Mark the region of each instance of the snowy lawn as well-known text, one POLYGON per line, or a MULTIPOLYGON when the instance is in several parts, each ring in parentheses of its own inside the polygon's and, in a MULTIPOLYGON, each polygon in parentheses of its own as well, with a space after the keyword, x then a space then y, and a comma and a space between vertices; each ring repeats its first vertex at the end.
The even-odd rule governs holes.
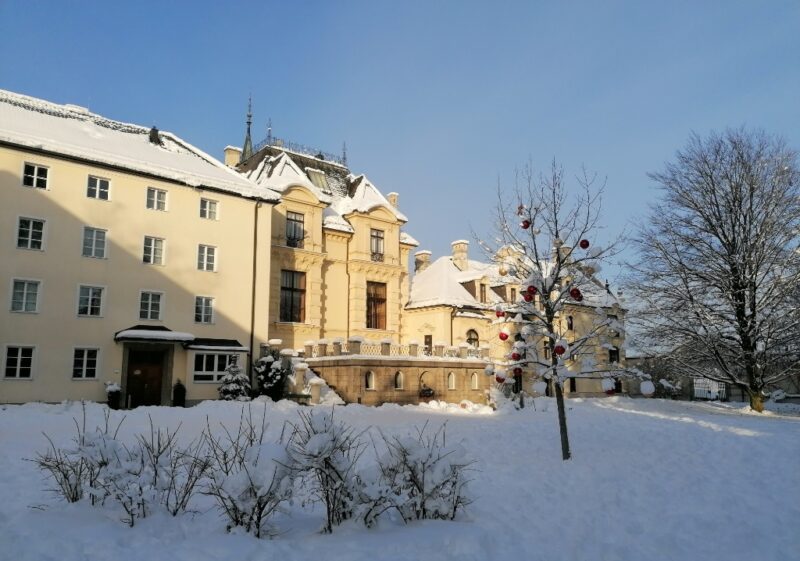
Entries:
MULTIPOLYGON (((142 520, 132 530, 120 522, 117 510, 60 502, 45 490, 50 486, 32 463, 25 461, 47 446, 42 431, 65 447, 74 433, 72 418, 81 416, 81 404, 1 406, 0 416, 0 560, 161 560, 178 561, 274 559, 379 560, 411 559, 508 560, 783 560, 800 559, 800 419, 796 416, 742 414, 742 408, 696 403, 611 398, 567 401, 573 460, 561 462, 554 401, 541 399, 523 411, 471 411, 423 406, 337 407, 334 415, 360 429, 370 427, 392 434, 405 433, 427 422, 432 429, 447 421, 447 443, 461 441, 478 461, 471 489, 476 501, 455 522, 427 521, 404 525, 386 519, 374 530, 349 521, 329 535, 319 534, 324 516, 320 508, 304 508, 297 502, 275 520, 280 534, 270 540, 225 533, 225 524, 207 496, 197 499, 198 512, 174 518, 161 514, 142 520)), ((236 426, 243 404, 207 402, 190 409, 154 407, 112 413, 112 421, 126 416, 120 435, 125 440, 147 429, 149 415, 157 426, 178 426, 183 440, 198 436, 207 422, 236 426)), ((286 420, 297 421, 298 407, 290 403, 266 404, 270 438, 277 437, 286 420)), ((89 426, 101 423, 104 406, 88 405, 89 426)), ((253 403, 255 413, 265 404, 253 403)))

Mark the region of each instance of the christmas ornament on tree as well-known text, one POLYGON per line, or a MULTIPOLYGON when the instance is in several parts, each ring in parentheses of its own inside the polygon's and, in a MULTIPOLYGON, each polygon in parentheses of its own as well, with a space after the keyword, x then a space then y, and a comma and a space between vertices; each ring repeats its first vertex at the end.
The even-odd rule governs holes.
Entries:
POLYGON ((526 219, 521 222, 521 226, 522 228, 527 230, 531 226, 531 222, 528 220, 526 219))
POLYGON ((566 350, 564 346, 560 344, 556 344, 553 350, 553 351, 556 355, 560 356, 564 354, 566 350))
POLYGON ((585 250, 589 248, 590 246, 590 242, 586 239, 581 239, 579 243, 580 248, 585 250))
POLYGON ((533 296, 532 293, 526 292, 523 294, 523 298, 526 302, 530 302, 533 300, 533 296))
POLYGON ((498 335, 500 339, 500 340, 505 341, 508 339, 509 335, 508 333, 501 331, 498 335))
POLYGON ((505 380, 505 377, 504 377, 500 375, 496 375, 495 378, 495 379, 498 384, 502 384, 505 380))
POLYGON ((497 311, 496 309, 496 317, 500 318, 503 317, 504 317, 505 313, 504 311, 498 309, 497 311))
POLYGON ((521 357, 520 353, 514 352, 511 355, 511 359, 515 361, 518 361, 521 357))
POLYGON ((582 300, 582 294, 579 288, 575 287, 573 287, 569 292, 571 298, 575 300, 580 301, 582 300))
POLYGON ((515 367, 514 370, 514 374, 517 375, 521 375, 522 373, 522 368, 518 367, 515 367))
POLYGON ((536 286, 532 285, 529 285, 527 288, 527 293, 535 295, 537 293, 537 289, 536 286))

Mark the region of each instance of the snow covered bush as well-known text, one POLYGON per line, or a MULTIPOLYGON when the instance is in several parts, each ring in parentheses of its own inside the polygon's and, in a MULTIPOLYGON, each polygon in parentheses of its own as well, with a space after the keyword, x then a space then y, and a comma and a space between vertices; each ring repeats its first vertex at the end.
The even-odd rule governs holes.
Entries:
POLYGON ((258 538, 269 532, 268 521, 275 513, 279 512, 282 504, 292 497, 292 474, 289 467, 290 460, 283 444, 263 442, 266 428, 266 408, 259 424, 254 423, 251 409, 242 412, 237 432, 233 434, 224 429, 221 435, 215 435, 208 425, 204 435, 208 446, 210 464, 204 493, 214 498, 219 509, 228 520, 227 531, 238 527, 258 538))
POLYGON ((415 435, 391 436, 380 433, 386 450, 376 458, 380 476, 380 485, 363 485, 362 490, 362 502, 370 505, 364 512, 364 522, 370 527, 382 512, 393 509, 399 512, 404 521, 427 519, 453 520, 458 512, 472 502, 469 494, 467 474, 474 462, 460 444, 447 446, 445 424, 432 434, 426 432, 427 423, 415 435))
POLYGON ((277 349, 273 349, 270 355, 260 358, 254 366, 258 383, 259 394, 267 396, 275 402, 283 398, 285 393, 285 383, 288 377, 292 373, 291 368, 284 368, 277 349))
POLYGON ((334 420, 333 411, 313 409, 309 412, 300 411, 300 422, 294 426, 287 447, 293 471, 306 485, 314 501, 324 504, 326 511, 326 520, 322 532, 331 533, 334 527, 353 516, 357 495, 356 488, 359 484, 355 476, 355 467, 364 449, 360 434, 342 422, 334 420))
POLYGON ((250 396, 251 384, 248 376, 238 364, 236 355, 232 355, 229 363, 226 369, 226 373, 221 380, 221 384, 219 389, 220 399, 234 401, 250 401, 250 396))

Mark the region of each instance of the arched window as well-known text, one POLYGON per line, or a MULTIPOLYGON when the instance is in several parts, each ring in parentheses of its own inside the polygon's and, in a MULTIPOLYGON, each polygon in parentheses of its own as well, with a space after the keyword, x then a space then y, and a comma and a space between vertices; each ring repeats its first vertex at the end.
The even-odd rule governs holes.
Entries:
POLYGON ((454 373, 450 372, 448 375, 447 380, 447 385, 449 390, 454 390, 456 387, 456 378, 454 373))
POLYGON ((475 390, 479 389, 478 384, 478 374, 474 371, 471 375, 471 390, 475 390))
POLYGON ((375 375, 373 371, 368 371, 365 375, 365 390, 375 390, 375 375))
POLYGON ((394 388, 398 390, 402 390, 404 386, 404 377, 402 372, 399 371, 395 373, 394 380, 394 388))
POLYGON ((467 344, 468 344, 474 348, 477 348, 479 344, 479 338, 478 334, 476 330, 471 329, 466 332, 466 340, 467 344))
POLYGON ((571 331, 574 329, 574 325, 573 316, 569 315, 571 316, 567 316, 567 329, 571 331))

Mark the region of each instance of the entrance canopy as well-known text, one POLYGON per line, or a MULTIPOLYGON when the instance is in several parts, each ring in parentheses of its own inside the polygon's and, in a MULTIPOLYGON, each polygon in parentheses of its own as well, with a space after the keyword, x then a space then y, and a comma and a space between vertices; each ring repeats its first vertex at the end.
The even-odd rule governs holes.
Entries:
POLYGON ((163 326, 136 325, 124 330, 115 333, 114 338, 115 342, 178 342, 183 343, 193 341, 196 337, 191 333, 173 331, 163 326))
POLYGON ((200 338, 196 338, 192 341, 184 344, 185 348, 191 350, 197 350, 223 352, 249 352, 248 348, 243 346, 238 340, 230 339, 200 338))

